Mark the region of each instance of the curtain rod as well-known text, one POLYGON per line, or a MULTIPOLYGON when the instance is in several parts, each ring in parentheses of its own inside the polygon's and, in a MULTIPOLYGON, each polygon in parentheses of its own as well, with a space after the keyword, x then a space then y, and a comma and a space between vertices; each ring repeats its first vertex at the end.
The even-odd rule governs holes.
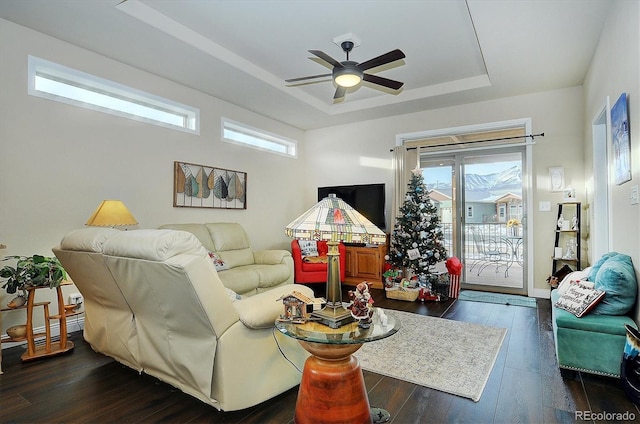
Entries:
MULTIPOLYGON (((544 132, 540 133, 520 136, 507 137, 490 139, 470 141, 457 143, 453 144, 447 144, 431 145, 427 147, 442 147, 462 145, 478 143, 482 142, 486 142, 506 140, 525 138, 531 138, 532 142, 536 137, 544 137, 544 132)), ((410 147, 406 149, 408 151, 417 149, 417 147, 410 147)), ((390 149, 390 152, 393 152, 393 149, 390 149)))

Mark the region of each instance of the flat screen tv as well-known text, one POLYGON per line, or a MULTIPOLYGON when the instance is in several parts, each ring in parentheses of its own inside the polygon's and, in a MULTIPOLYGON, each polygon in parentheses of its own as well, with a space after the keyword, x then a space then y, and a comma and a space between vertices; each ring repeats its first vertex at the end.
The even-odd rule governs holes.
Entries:
POLYGON ((318 187, 318 202, 332 193, 346 202, 363 215, 384 232, 386 230, 385 217, 385 183, 378 183, 376 184, 350 185, 322 187, 318 187))

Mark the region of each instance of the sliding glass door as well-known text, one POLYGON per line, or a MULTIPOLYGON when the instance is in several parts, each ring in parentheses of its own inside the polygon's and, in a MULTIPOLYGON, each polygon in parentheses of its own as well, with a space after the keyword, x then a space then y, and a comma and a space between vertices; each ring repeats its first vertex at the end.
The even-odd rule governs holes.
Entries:
POLYGON ((492 287, 496 290, 507 288, 511 291, 525 292, 524 278, 526 265, 525 242, 526 211, 523 184, 524 147, 510 147, 442 155, 422 155, 421 162, 424 178, 432 199, 438 208, 449 254, 457 256, 464 262, 462 284, 468 288, 488 289, 492 287))

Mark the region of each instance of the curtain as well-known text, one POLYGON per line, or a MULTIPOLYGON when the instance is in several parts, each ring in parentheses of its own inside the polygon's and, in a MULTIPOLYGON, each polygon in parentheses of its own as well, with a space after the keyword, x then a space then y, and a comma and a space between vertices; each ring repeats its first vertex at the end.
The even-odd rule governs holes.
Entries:
POLYGON ((399 211, 400 206, 403 204, 406 194, 407 187, 410 180, 411 170, 418 166, 419 153, 419 149, 407 150, 406 146, 396 146, 393 151, 394 188, 393 193, 393 201, 391 215, 390 227, 389 231, 391 232, 395 224, 399 211))

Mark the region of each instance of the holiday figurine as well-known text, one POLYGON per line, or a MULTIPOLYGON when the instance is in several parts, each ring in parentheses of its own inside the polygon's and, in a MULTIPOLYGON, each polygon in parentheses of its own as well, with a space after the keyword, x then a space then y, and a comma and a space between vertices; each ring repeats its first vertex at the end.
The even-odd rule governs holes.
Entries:
POLYGON ((351 312, 351 316, 358 321, 358 326, 365 329, 369 328, 371 324, 371 319, 373 315, 373 309, 372 305, 374 301, 370 293, 370 283, 366 282, 361 282, 356 287, 355 291, 348 291, 351 302, 348 308, 351 312))
POLYGON ((428 301, 440 301, 441 299, 440 295, 431 291, 430 289, 422 287, 419 292, 418 298, 421 302, 428 301))

